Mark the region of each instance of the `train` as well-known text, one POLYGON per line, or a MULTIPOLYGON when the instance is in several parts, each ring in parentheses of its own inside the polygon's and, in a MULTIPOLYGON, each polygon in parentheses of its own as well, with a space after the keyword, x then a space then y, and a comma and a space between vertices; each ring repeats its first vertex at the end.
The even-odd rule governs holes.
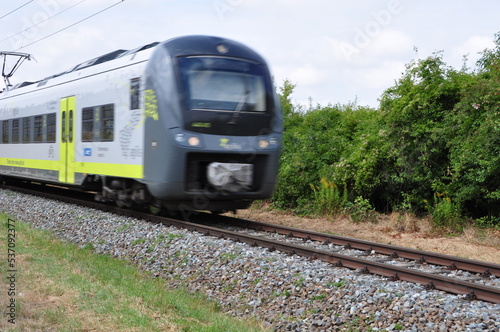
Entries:
POLYGON ((234 40, 214 36, 192 35, 152 43, 130 50, 116 50, 77 65, 67 71, 36 81, 7 86, 0 94, 0 176, 3 180, 16 179, 60 186, 95 193, 95 200, 114 203, 120 207, 146 207, 152 210, 183 211, 204 210, 216 213, 246 208, 254 201, 271 197, 276 183, 283 126, 281 107, 266 60, 252 49, 234 40))

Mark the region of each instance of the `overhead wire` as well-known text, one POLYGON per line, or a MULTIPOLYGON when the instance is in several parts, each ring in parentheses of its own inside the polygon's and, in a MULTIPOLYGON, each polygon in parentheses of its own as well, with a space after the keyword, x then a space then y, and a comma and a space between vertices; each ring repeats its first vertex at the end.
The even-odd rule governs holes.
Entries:
POLYGON ((42 21, 27 28, 15 34, 1 40, 0 39, 0 43, 19 35, 26 32, 31 29, 38 26, 55 17, 65 12, 82 3, 86 1, 87 0, 81 0, 81 1, 49 17, 48 17, 42 21))
POLYGON ((3 16, 0 17, 0 19, 2 19, 11 14, 22 8, 30 3, 34 1, 35 0, 31 0, 26 3, 22 5, 8 13, 3 15, 3 16))
POLYGON ((20 50, 27 47, 35 44, 41 41, 53 36, 70 28, 93 17, 102 13, 120 4, 126 0, 120 0, 120 1, 101 10, 89 16, 70 25, 46 36, 36 40, 15 50, 16 51, 20 50))

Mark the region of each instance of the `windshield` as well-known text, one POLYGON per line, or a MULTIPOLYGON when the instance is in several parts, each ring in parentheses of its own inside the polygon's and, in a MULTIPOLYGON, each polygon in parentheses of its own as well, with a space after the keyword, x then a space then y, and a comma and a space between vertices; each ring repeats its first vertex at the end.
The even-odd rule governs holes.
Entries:
POLYGON ((247 112, 265 112, 266 108, 266 90, 261 65, 245 61, 225 58, 203 57, 189 57, 179 59, 187 97, 188 108, 192 110, 209 110, 247 112))

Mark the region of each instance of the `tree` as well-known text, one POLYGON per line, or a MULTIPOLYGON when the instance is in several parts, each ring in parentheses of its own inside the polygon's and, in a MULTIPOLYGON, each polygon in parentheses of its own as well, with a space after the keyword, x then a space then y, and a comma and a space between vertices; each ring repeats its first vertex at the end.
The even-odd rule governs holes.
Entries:
POLYGON ((391 180, 389 187, 395 191, 390 195, 397 197, 400 202, 405 198, 410 205, 417 211, 424 211, 424 201, 432 198, 435 191, 444 183, 449 183, 449 150, 444 132, 445 128, 444 120, 446 116, 460 100, 460 83, 463 78, 463 73, 454 71, 443 62, 441 53, 437 53, 425 59, 412 62, 408 65, 406 71, 396 85, 386 90, 381 99, 381 110, 385 118, 385 125, 390 146, 390 153, 394 165, 393 174, 386 174, 391 180))
POLYGON ((461 99, 447 119, 450 152, 452 180, 448 187, 448 189, 467 214, 476 217, 500 218, 500 32, 496 36, 496 48, 492 50, 485 50, 482 57, 478 62, 478 72, 470 75, 470 79, 464 84, 461 93, 461 99))

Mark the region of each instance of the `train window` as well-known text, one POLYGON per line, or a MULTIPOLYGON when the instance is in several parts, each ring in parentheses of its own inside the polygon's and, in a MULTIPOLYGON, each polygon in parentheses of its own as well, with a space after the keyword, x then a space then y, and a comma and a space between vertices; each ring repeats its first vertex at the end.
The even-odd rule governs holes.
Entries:
POLYGON ((233 111, 237 110, 245 112, 266 112, 266 100, 267 96, 264 72, 262 65, 245 61, 233 59, 208 57, 194 57, 192 58, 183 58, 179 59, 187 94, 188 107, 193 110, 214 110, 233 111))
POLYGON ((141 108, 140 107, 140 78, 135 78, 131 80, 130 91, 130 109, 132 110, 141 108))
POLYGON ((101 109, 99 105, 98 107, 94 107, 93 120, 94 124, 93 129, 93 136, 92 141, 93 141, 97 142, 100 141, 100 132, 99 128, 101 124, 100 121, 101 109))
POLYGON ((9 120, 4 120, 2 124, 2 142, 5 143, 9 143, 9 120))
POLYGON ((94 110, 91 106, 91 108, 84 108, 82 111, 82 141, 92 141, 93 139, 93 134, 94 114, 94 110))
POLYGON ((113 141, 114 133, 114 105, 112 104, 108 104, 110 105, 106 105, 102 106, 101 111, 101 137, 101 141, 113 141))
POLYGON ((19 143, 19 119, 13 119, 12 122, 12 143, 19 143))
POLYGON ((69 113, 69 132, 68 134, 69 138, 69 142, 72 143, 73 141, 73 110, 70 110, 69 113))
POLYGON ((35 116, 34 119, 34 142, 38 143, 43 141, 43 116, 35 116))
POLYGON ((84 108, 82 111, 82 142, 113 141, 114 139, 114 104, 109 104, 107 105, 84 108))
POLYGON ((22 142, 25 143, 30 143, 31 139, 31 118, 29 117, 24 117, 22 123, 23 121, 23 127, 22 142))
POLYGON ((56 139, 56 113, 52 113, 47 115, 47 142, 50 143, 55 143, 56 139))
POLYGON ((61 123, 61 140, 64 144, 65 143, 67 142, 66 133, 66 111, 64 111, 62 112, 61 123))

